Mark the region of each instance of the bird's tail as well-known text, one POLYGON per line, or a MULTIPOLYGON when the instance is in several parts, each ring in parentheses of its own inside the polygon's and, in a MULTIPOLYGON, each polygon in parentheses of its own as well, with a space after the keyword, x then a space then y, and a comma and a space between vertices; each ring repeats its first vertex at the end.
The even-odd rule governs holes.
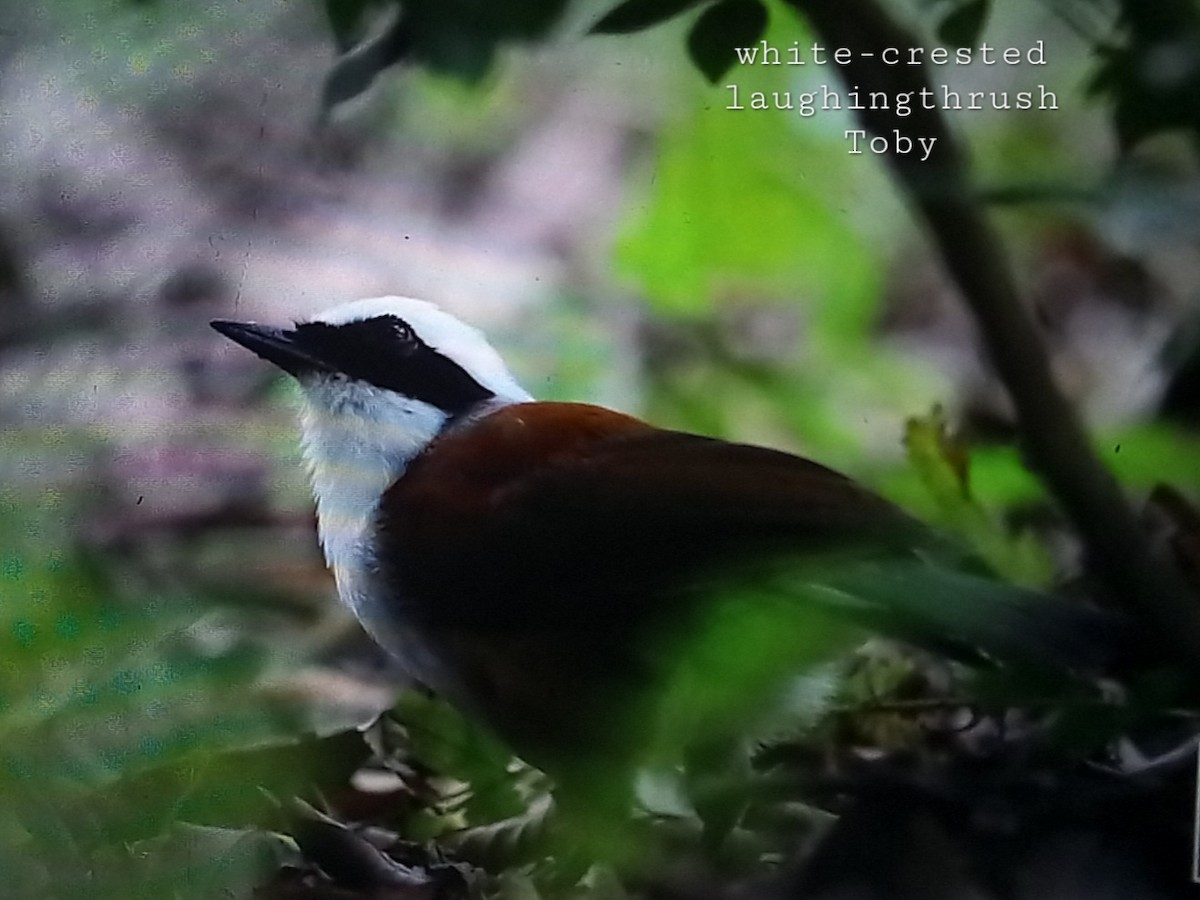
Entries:
POLYGON ((1038 666, 1099 672, 1107 670, 1128 655, 1136 631, 1125 617, 1061 597, 1009 584, 982 575, 942 568, 914 558, 847 565, 824 571, 818 579, 807 573, 802 584, 792 584, 807 598, 874 631, 937 650, 1038 666))

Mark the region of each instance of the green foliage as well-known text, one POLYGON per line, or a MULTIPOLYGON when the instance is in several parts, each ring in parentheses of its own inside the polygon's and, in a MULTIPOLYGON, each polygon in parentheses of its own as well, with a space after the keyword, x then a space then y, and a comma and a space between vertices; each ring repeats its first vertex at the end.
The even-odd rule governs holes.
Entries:
POLYGON ((1146 422, 1130 426, 1109 434, 1097 435, 1095 442, 1096 451, 1122 482, 1133 488, 1147 490, 1159 483, 1173 483, 1183 485, 1197 485, 1196 461, 1200 452, 1200 439, 1192 432, 1162 423, 1146 422))
POLYGON ((1144 139, 1158 133, 1177 129, 1188 133, 1194 141, 1200 138, 1200 7, 1192 0, 1166 0, 1154 3, 1122 0, 1118 22, 1120 42, 1101 47, 1101 64, 1091 86, 1094 92, 1106 97, 1112 103, 1115 129, 1123 147, 1129 149, 1144 139))
MULTIPOLYGON (((833 208, 823 186, 850 167, 844 148, 809 131, 795 128, 788 115, 727 110, 731 92, 721 88, 700 94, 689 117, 669 124, 661 136, 650 197, 633 214, 616 252, 619 268, 634 279, 657 309, 663 312, 695 316, 713 312, 721 299, 749 295, 821 297, 822 308, 841 318, 863 308, 864 299, 876 296, 877 270, 861 238, 833 208)), ((750 67, 737 73, 743 104, 751 91, 772 92, 790 89, 783 67, 750 67)), ((802 36, 794 19, 775 17, 767 40, 783 46, 802 36)))
MULTIPOLYGON (((819 578, 807 584, 802 574, 793 573, 786 588, 772 582, 757 586, 737 585, 717 592, 707 613, 671 652, 679 660, 639 732, 654 737, 646 758, 659 766, 677 766, 689 747, 754 735, 764 737, 795 726, 797 719, 811 720, 814 711, 809 704, 796 705, 797 683, 809 674, 825 679, 825 666, 862 640, 862 632, 844 618, 830 612, 820 600, 819 578)), ((794 569, 805 572, 802 562, 794 569)))
POLYGON ((940 410, 935 410, 929 417, 909 419, 905 430, 909 462, 923 481, 939 510, 938 523, 964 539, 996 573, 1017 584, 1032 586, 1046 586, 1052 581, 1054 573, 1053 561, 1031 534, 1012 536, 974 497, 971 485, 968 449, 949 435, 948 426, 940 410))
MULTIPOLYGON (((436 72, 453 75, 471 81, 480 79, 489 71, 500 45, 513 41, 530 41, 545 37, 566 9, 566 0, 525 0, 519 3, 496 4, 485 0, 411 0, 400 5, 388 45, 363 62, 362 84, 363 88, 382 70, 402 61, 416 62, 436 72)), ((356 33, 369 6, 368 0, 326 0, 327 15, 341 43, 356 33)), ((329 78, 334 79, 352 57, 346 57, 329 78)), ((335 98, 335 102, 354 95, 345 94, 335 98)))
POLYGON ((113 897, 146 899, 194 897, 200 898, 248 896, 284 863, 296 863, 296 854, 286 840, 277 834, 258 829, 215 828, 176 823, 154 837, 133 843, 124 851, 135 864, 124 863, 119 869, 120 880, 114 878, 113 897))
MULTIPOLYGON (((236 882, 243 891, 275 867, 282 844, 275 838, 213 828, 202 831, 176 827, 181 810, 208 823, 263 821, 269 807, 254 768, 229 766, 230 751, 293 740, 300 727, 291 713, 258 691, 246 690, 265 672, 270 658, 239 641, 220 649, 208 645, 220 631, 201 598, 173 588, 142 589, 107 562, 72 547, 67 522, 73 517, 62 495, 44 494, 37 500, 8 489, 0 497, 0 547, 0 760, 0 864, 15 898, 84 888, 88 897, 164 895, 148 885, 171 881, 175 896, 199 896, 236 882)), ((296 790, 307 774, 302 764, 275 785, 296 790)))
POLYGON ((643 30, 666 21, 689 9, 712 1, 710 0, 626 0, 605 14, 591 29, 592 34, 623 34, 643 30))
POLYGON ((990 0, 968 0, 954 8, 942 20, 937 29, 937 36, 943 43, 956 47, 972 47, 978 44, 989 14, 991 5, 990 0))
MULTIPOLYGON (((1195 461, 1200 450, 1195 436, 1186 431, 1162 423, 1146 422, 1097 433, 1092 441, 1095 450, 1124 485, 1134 492, 1150 491, 1158 483, 1196 485, 1195 461)), ((971 497, 984 509, 1011 509, 1046 504, 1045 491, 1016 448, 1010 446, 982 445, 970 449, 971 497)), ((890 497, 966 537, 966 529, 954 524, 952 515, 928 481, 929 475, 914 461, 914 468, 880 473, 881 486, 890 497)))
POLYGON ((341 52, 347 52, 364 37, 370 15, 385 4, 388 0, 324 0, 324 8, 336 45, 341 52))
POLYGON ((404 729, 404 751, 441 776, 454 779, 470 787, 461 792, 457 802, 449 804, 444 817, 446 824, 456 824, 494 822, 523 812, 526 807, 517 780, 510 775, 511 751, 443 700, 416 690, 408 690, 402 695, 393 712, 404 729))
MULTIPOLYGON (((977 504, 984 509, 1002 510, 1033 506, 1047 502, 1045 490, 1034 474, 1028 469, 1016 448, 1002 445, 983 445, 970 448, 971 494, 977 504)), ((954 524, 936 490, 929 485, 927 476, 918 465, 911 464, 903 468, 881 469, 876 472, 876 482, 880 490, 893 500, 925 519, 957 532, 969 542, 969 538, 954 524)))
POLYGON ((737 62, 736 49, 752 45, 760 39, 767 25, 767 10, 759 0, 719 0, 701 14, 689 32, 687 40, 688 55, 696 67, 711 83, 717 83, 737 62))

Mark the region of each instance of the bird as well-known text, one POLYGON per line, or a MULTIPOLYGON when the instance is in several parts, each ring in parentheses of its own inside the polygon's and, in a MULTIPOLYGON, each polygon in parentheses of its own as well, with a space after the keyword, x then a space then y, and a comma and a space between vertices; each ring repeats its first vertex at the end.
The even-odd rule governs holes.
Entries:
MULTIPOLYGON (((486 727, 522 757, 547 771, 634 757, 645 730, 672 713, 662 707, 680 671, 722 682, 720 667, 691 651, 695 636, 713 624, 734 629, 764 613, 756 639, 801 646, 812 623, 847 623, 851 635, 866 627, 982 660, 1096 670, 1109 662, 1122 627, 1099 609, 996 580, 950 540, 844 474, 789 452, 662 428, 620 411, 586 403, 538 401, 522 387, 483 333, 427 300, 387 296, 346 302, 286 328, 216 319, 212 328, 293 376, 299 384, 301 445, 315 499, 319 540, 342 602, 413 678, 486 727)), ((771 659, 747 682, 750 706, 766 693, 766 679, 795 662, 785 659, 778 667, 771 659)), ((776 651, 737 650, 750 664, 776 651)))

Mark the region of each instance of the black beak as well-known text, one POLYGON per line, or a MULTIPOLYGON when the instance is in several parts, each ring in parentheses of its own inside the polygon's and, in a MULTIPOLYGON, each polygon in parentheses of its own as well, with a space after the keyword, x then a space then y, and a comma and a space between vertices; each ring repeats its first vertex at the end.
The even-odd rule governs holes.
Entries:
POLYGON ((295 331, 252 323, 243 323, 225 320, 215 320, 210 323, 215 330, 292 375, 298 377, 307 372, 327 370, 328 366, 303 348, 299 342, 295 331))

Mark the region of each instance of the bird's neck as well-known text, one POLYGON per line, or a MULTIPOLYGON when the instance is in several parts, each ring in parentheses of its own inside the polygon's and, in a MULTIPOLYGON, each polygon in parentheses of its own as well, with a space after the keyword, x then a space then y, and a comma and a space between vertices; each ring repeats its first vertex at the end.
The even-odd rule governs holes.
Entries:
POLYGON ((309 469, 317 510, 319 537, 327 563, 335 575, 342 593, 354 570, 364 565, 364 553, 369 553, 370 533, 382 494, 446 425, 448 415, 434 406, 394 395, 375 399, 380 402, 363 402, 362 390, 343 398, 322 397, 320 402, 306 402, 301 416, 303 453, 309 469))
POLYGON ((531 398, 515 386, 507 397, 497 396, 470 414, 455 420, 436 406, 358 381, 323 377, 301 382, 304 400, 301 417, 303 453, 309 469, 317 510, 319 539, 327 563, 336 580, 340 598, 373 633, 384 627, 379 609, 388 603, 377 582, 378 563, 375 557, 375 527, 382 495, 405 473, 411 462, 447 428, 458 427, 496 408, 531 398))

